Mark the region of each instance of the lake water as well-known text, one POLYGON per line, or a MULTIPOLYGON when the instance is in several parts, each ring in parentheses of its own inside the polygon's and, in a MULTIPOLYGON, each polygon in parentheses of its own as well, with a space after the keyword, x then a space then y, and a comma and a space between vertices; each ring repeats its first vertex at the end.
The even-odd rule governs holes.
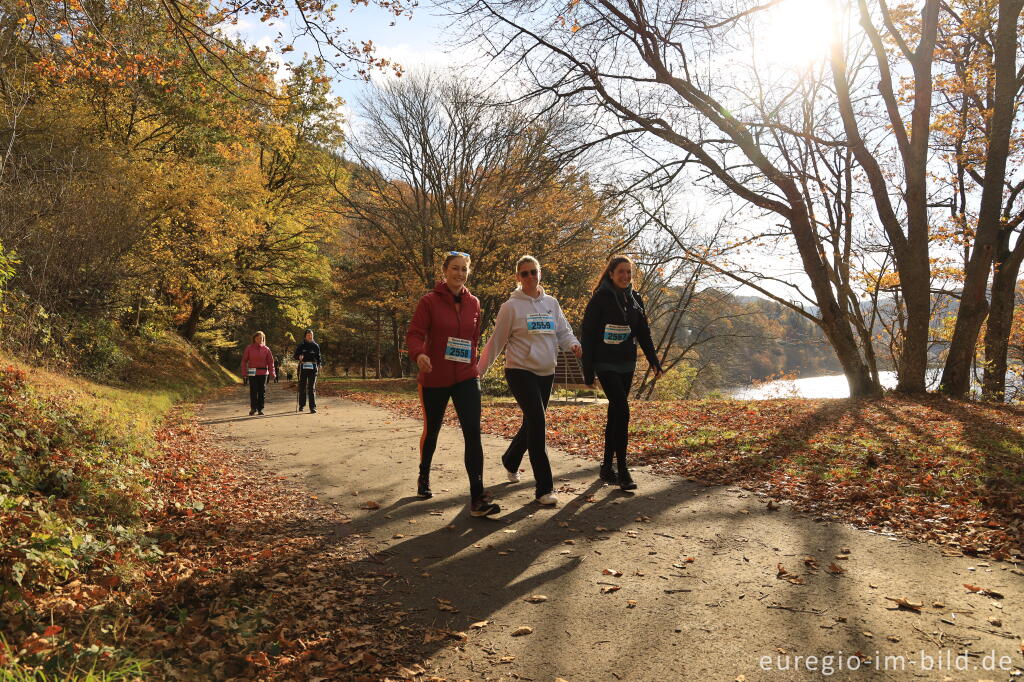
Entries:
MULTIPOLYGON (((829 398, 849 398, 849 387, 845 375, 839 374, 789 380, 773 381, 758 385, 745 387, 732 392, 730 397, 746 400, 763 400, 781 398, 806 398, 810 399, 829 398)), ((895 372, 880 372, 880 379, 884 388, 892 389, 896 386, 897 380, 895 372)))
MULTIPOLYGON (((774 381, 738 388, 728 393, 730 397, 743 400, 762 400, 782 398, 806 398, 810 399, 831 398, 839 399, 849 397, 849 388, 845 375, 837 374, 782 381, 774 381)), ((1017 401, 1024 392, 1024 376, 1011 371, 1007 376, 1007 392, 1008 400, 1017 401)), ((942 367, 933 367, 928 370, 926 380, 928 391, 936 390, 940 382, 942 367)), ((881 383, 884 389, 894 389, 897 384, 896 372, 884 371, 879 373, 881 383)), ((976 377, 972 382, 972 393, 980 394, 980 385, 976 377)))

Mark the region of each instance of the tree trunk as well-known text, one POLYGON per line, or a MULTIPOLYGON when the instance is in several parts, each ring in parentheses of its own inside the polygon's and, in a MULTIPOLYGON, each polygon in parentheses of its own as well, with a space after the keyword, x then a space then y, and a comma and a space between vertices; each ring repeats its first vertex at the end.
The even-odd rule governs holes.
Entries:
POLYGON ((992 118, 976 236, 968 264, 955 327, 941 381, 941 392, 955 398, 965 398, 970 388, 971 367, 981 326, 989 312, 986 294, 989 274, 1002 228, 1001 221, 1002 202, 1010 140, 1015 113, 1015 101, 1017 89, 1016 54, 1018 44, 1017 23, 1024 0, 1000 0, 998 24, 995 39, 994 76, 995 82, 992 118))
POLYGON ((905 334, 900 354, 897 391, 906 394, 920 394, 926 392, 926 381, 931 312, 930 271, 927 248, 912 253, 923 255, 924 264, 920 263, 913 256, 902 264, 901 276, 908 271, 910 281, 901 287, 906 308, 906 321, 905 334))
POLYGON ((382 326, 380 313, 378 313, 375 318, 375 369, 376 379, 382 379, 382 326))
POLYGON ((201 319, 201 314, 204 307, 198 299, 193 298, 190 309, 189 316, 182 324, 178 326, 178 332, 184 339, 190 342, 193 340, 199 323, 201 319))
POLYGON ((1008 348, 1016 299, 1016 285, 1024 253, 1024 238, 1019 237, 1015 249, 1011 252, 1008 247, 1011 231, 1005 228, 996 258, 991 296, 991 303, 984 341, 985 358, 982 390, 984 399, 996 402, 1005 402, 1005 394, 1008 348))
POLYGON ((401 344, 400 331, 396 313, 391 313, 391 326, 393 350, 392 362, 393 366, 393 376, 399 378, 404 377, 401 349, 401 344))

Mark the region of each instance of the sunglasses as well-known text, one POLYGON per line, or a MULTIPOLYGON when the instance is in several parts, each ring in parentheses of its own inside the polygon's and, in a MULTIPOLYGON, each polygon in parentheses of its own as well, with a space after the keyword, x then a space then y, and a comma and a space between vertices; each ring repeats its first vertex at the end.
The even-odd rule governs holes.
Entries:
POLYGON ((449 251, 446 255, 462 257, 468 259, 470 258, 470 254, 464 252, 458 251, 449 251))
POLYGON ((520 277, 534 276, 538 276, 538 269, 530 269, 528 270, 523 270, 518 273, 520 277))

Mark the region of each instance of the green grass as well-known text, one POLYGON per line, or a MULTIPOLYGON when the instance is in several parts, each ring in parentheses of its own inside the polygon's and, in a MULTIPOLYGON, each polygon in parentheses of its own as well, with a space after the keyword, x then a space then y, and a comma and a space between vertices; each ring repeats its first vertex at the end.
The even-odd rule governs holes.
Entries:
MULTIPOLYGON (((146 565, 161 559, 157 539, 149 536, 142 518, 148 506, 159 503, 150 492, 149 460, 155 450, 154 431, 173 404, 234 380, 230 375, 174 337, 168 337, 147 350, 150 358, 171 357, 193 377, 190 381, 155 364, 137 363, 131 374, 133 385, 104 385, 9 360, 0 364, 0 540, 0 634, 9 645, 0 646, 0 680, 37 680, 60 679, 111 680, 139 677, 141 663, 130 653, 102 640, 104 604, 91 605, 93 639, 82 642, 71 621, 46 636, 54 621, 48 597, 76 583, 110 586, 139 579, 146 565)), ((84 620, 71 620, 89 630, 84 620)))

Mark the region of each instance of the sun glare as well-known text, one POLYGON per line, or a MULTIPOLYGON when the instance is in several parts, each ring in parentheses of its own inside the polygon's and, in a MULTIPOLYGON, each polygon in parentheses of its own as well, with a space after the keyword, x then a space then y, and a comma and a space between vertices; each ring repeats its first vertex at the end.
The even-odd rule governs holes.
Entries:
POLYGON ((832 0, 784 0, 779 4, 764 12, 763 22, 754 33, 755 48, 758 58, 786 66, 801 67, 827 57, 829 53, 836 16, 832 0))

